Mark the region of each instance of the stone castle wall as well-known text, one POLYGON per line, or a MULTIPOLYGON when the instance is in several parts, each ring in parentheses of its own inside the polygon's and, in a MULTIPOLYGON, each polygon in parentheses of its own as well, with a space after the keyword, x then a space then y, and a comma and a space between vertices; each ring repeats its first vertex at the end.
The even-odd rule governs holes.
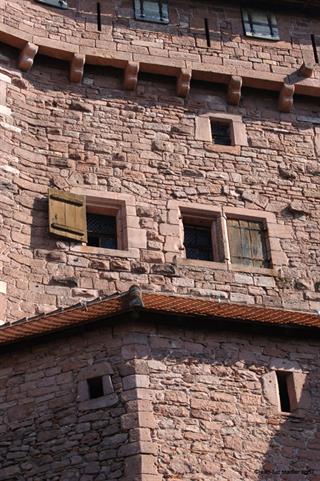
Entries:
MULTIPOLYGON (((177 96, 174 78, 141 73, 135 91, 123 91, 123 70, 86 64, 82 84, 69 83, 69 63, 37 55, 31 70, 23 74, 17 69, 15 49, 3 45, 1 49, 0 103, 1 125, 1 257, 2 265, 0 295, 1 318, 12 320, 128 288, 133 283, 155 290, 212 297, 237 302, 311 310, 320 308, 319 243, 319 166, 320 134, 318 99, 296 96, 291 114, 278 111, 278 94, 267 90, 243 89, 240 106, 229 106, 225 87, 209 82, 192 81, 190 93, 185 99, 177 96), (267 217, 274 268, 257 270, 229 266, 224 263, 204 264, 184 260, 179 206, 203 209, 235 208, 248 215, 267 217), (126 218, 124 222, 128 245, 123 251, 103 252, 48 235, 48 187, 126 203, 126 218), (239 117, 247 139, 239 145, 225 149, 204 140, 197 133, 197 118, 217 114, 239 117)), ((195 41, 197 35, 179 15, 181 32, 170 26, 160 26, 128 20, 131 4, 113 6, 104 20, 111 19, 113 7, 118 13, 112 27, 105 22, 102 33, 96 33, 88 19, 83 30, 73 22, 84 22, 83 18, 72 10, 64 12, 29 3, 26 14, 20 5, 4 2, 2 6, 6 13, 4 24, 25 33, 42 35, 46 32, 56 41, 78 42, 62 35, 65 25, 84 41, 97 42, 107 34, 113 49, 138 49, 140 54, 158 57, 152 48, 141 44, 146 39, 168 55, 168 43, 173 46, 179 40, 179 55, 187 45, 194 56, 209 55, 213 58, 248 63, 252 48, 258 57, 266 47, 274 59, 271 64, 266 57, 252 68, 275 68, 278 62, 293 69, 292 58, 300 59, 291 41, 282 57, 272 53, 272 48, 281 50, 288 39, 276 43, 246 39, 242 34, 240 13, 236 8, 216 9, 212 23, 216 35, 224 36, 225 27, 245 46, 242 57, 231 39, 208 48, 195 41), (44 18, 36 33, 29 18, 34 18, 36 11, 44 18)), ((290 18, 290 32, 310 29, 308 22, 290 18)), ((282 13, 278 20, 281 33, 282 17, 282 13)), ((203 65, 211 62, 203 57, 203 65)))
POLYGON ((155 481, 247 479, 251 481, 294 480, 314 481, 319 475, 319 349, 318 340, 305 337, 302 341, 289 337, 261 336, 254 334, 217 331, 208 326, 174 326, 138 322, 117 322, 112 326, 105 325, 37 342, 30 345, 11 347, 1 353, 0 388, 1 425, 0 462, 1 466, 0 481, 10 481, 22 478, 26 481, 47 480, 98 481, 108 479, 155 481), (291 414, 281 413, 275 375, 276 370, 294 373, 297 406, 291 414), (113 382, 106 396, 88 401, 81 400, 82 383, 94 375, 105 375, 113 382))

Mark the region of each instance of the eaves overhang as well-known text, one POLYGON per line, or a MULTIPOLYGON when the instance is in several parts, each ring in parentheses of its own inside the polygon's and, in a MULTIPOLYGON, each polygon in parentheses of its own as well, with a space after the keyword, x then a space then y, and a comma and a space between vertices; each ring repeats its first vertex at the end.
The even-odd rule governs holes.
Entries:
POLYGON ((226 302, 221 302, 200 298, 145 291, 141 291, 139 287, 133 285, 127 292, 99 298, 89 302, 83 302, 65 309, 59 309, 47 314, 22 319, 12 323, 8 323, 0 328, 0 346, 27 340, 41 336, 50 335, 57 332, 99 322, 115 321, 121 316, 128 314, 128 318, 132 318, 142 315, 144 319, 152 320, 170 318, 170 324, 176 319, 190 321, 205 322, 208 327, 213 328, 223 325, 262 327, 266 329, 293 331, 320 334, 320 316, 312 313, 237 304, 226 302))

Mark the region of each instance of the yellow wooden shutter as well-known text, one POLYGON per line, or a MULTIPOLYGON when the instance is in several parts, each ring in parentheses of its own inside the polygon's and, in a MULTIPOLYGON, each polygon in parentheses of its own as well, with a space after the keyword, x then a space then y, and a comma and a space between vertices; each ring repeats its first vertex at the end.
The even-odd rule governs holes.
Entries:
POLYGON ((51 188, 49 188, 49 232, 56 235, 77 240, 87 243, 86 207, 85 196, 70 193, 51 188))

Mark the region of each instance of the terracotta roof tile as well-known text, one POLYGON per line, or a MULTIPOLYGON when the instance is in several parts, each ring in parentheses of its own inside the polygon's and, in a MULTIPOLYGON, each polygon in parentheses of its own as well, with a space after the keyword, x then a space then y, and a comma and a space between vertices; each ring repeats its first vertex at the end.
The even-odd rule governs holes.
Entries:
POLYGON ((320 316, 310 313, 227 303, 197 298, 146 292, 142 292, 134 285, 128 292, 98 299, 87 303, 81 303, 66 309, 61 309, 48 314, 22 320, 9 324, 9 323, 0 328, 0 344, 7 344, 35 336, 49 333, 102 319, 113 317, 137 309, 147 312, 170 314, 212 320, 218 320, 250 322, 268 325, 310 328, 320 329, 320 316))

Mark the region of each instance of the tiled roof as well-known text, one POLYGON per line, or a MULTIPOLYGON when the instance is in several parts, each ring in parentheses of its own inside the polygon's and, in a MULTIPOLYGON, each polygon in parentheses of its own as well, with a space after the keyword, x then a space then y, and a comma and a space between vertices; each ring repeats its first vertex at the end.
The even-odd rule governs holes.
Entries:
POLYGON ((137 310, 147 313, 153 313, 204 319, 212 323, 212 328, 216 320, 227 321, 253 323, 258 325, 290 327, 310 329, 320 329, 320 315, 302 312, 235 304, 215 301, 192 297, 188 297, 158 293, 142 292, 137 286, 132 286, 128 292, 97 299, 87 303, 81 303, 69 308, 56 310, 51 313, 24 319, 0 327, 0 344, 6 344, 80 325, 100 320, 114 317, 118 315, 137 310))

